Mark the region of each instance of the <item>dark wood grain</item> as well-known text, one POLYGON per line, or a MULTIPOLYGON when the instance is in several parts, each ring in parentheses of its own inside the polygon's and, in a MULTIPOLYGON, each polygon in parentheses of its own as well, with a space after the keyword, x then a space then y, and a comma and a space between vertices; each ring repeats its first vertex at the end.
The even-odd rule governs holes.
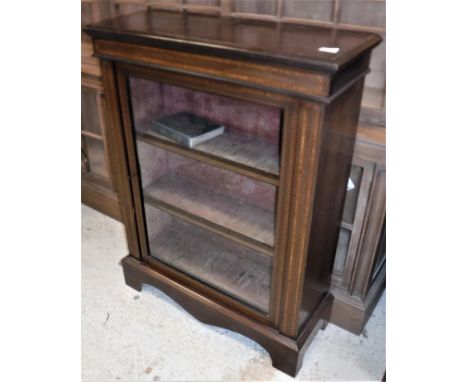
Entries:
POLYGON ((263 62, 283 64, 292 67, 331 72, 337 71, 349 64, 354 58, 381 42, 381 37, 375 34, 347 31, 324 27, 284 24, 279 28, 278 23, 253 20, 238 20, 214 16, 186 14, 150 10, 106 20, 86 27, 85 31, 95 38, 110 39, 166 48, 182 50, 232 58, 235 56, 263 62), (341 50, 336 54, 325 53, 318 50, 322 47, 337 47, 341 50))
POLYGON ((245 85, 249 84, 267 90, 277 90, 285 94, 302 95, 314 98, 320 99, 329 95, 331 89, 329 76, 325 73, 308 71, 304 69, 294 70, 288 66, 275 66, 257 62, 253 62, 239 59, 230 59, 214 56, 210 56, 197 52, 174 51, 168 48, 162 48, 158 46, 140 46, 125 42, 117 42, 111 43, 106 40, 99 39, 94 41, 95 55, 105 59, 111 59, 124 63, 142 65, 156 69, 162 69, 182 73, 195 74, 211 79, 228 79, 233 83, 245 85))
MULTIPOLYGON (((314 194, 317 187, 318 160, 320 155, 320 147, 323 119, 323 110, 322 105, 305 103, 298 109, 296 141, 294 154, 289 159, 295 164, 291 171, 294 175, 289 186, 293 195, 284 207, 289 215, 288 224, 288 240, 285 264, 282 297, 280 303, 281 316, 279 326, 280 332, 293 337, 297 335, 299 328, 299 315, 304 283, 305 268, 304 264, 309 244, 309 233, 314 203, 314 194)), ((317 252, 314 257, 321 258, 328 257, 325 252, 317 252)))
POLYGON ((114 170, 113 172, 120 201, 122 222, 124 223, 130 255, 136 258, 141 258, 140 247, 138 240, 138 233, 135 221, 135 215, 133 207, 133 199, 131 187, 128 181, 130 176, 128 171, 126 151, 126 146, 122 130, 117 88, 116 87, 116 75, 112 62, 105 61, 101 61, 101 68, 103 75, 103 83, 107 95, 106 99, 108 127, 107 132, 109 135, 110 141, 114 148, 113 152, 115 156, 110 158, 114 170))

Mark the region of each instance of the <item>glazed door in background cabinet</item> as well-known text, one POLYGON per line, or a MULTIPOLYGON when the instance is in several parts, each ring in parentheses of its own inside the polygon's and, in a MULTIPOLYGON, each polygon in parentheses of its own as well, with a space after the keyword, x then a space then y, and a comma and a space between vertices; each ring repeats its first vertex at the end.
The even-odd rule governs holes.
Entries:
POLYGON ((124 112, 128 117, 124 122, 127 138, 131 139, 129 157, 136 179, 133 183, 133 193, 139 195, 136 210, 143 256, 151 264, 171 270, 224 296, 228 304, 240 303, 257 314, 268 316, 270 312, 274 259, 277 246, 277 204, 280 180, 280 163, 283 108, 260 101, 247 101, 234 95, 228 96, 190 87, 183 81, 167 81, 156 76, 144 76, 131 70, 119 75, 120 88, 125 89, 122 101, 124 112), (154 120, 184 112, 195 115, 224 126, 224 133, 192 148, 181 145, 151 128, 154 120))
POLYGON ((370 183, 372 175, 372 171, 358 161, 359 164, 354 163, 351 167, 342 217, 338 242, 336 252, 333 273, 336 278, 341 278, 343 274, 345 267, 348 253, 355 251, 358 244, 359 237, 353 237, 352 233, 356 228, 362 224, 362 218, 360 215, 356 216, 359 198, 361 194, 361 205, 362 199, 369 191, 370 183))
POLYGON ((104 123, 104 118, 102 114, 102 107, 103 97, 102 92, 91 88, 81 87, 81 134, 82 138, 81 149, 81 154, 82 172, 83 176, 105 187, 111 188, 109 165, 106 157, 105 144, 105 140, 103 135, 104 123))
POLYGON ((81 199, 84 204, 121 221, 120 207, 114 177, 115 160, 113 160, 113 139, 107 119, 107 109, 106 98, 103 93, 103 88, 100 79, 82 74, 81 101, 81 190, 81 199))
POLYGON ((385 129, 378 127, 362 124, 360 132, 361 138, 356 144, 350 176, 353 188, 348 188, 340 226, 340 232, 331 280, 333 293, 335 297, 330 321, 356 334, 361 333, 373 309, 385 287, 385 129))

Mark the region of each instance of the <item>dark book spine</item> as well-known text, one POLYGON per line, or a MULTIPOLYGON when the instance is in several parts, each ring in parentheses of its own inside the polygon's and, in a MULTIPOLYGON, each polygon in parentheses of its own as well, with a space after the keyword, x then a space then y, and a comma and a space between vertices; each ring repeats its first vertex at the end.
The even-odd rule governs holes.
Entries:
POLYGON ((152 124, 152 129, 158 134, 168 138, 171 140, 187 147, 190 147, 190 140, 189 138, 178 133, 162 124, 156 122, 152 124))

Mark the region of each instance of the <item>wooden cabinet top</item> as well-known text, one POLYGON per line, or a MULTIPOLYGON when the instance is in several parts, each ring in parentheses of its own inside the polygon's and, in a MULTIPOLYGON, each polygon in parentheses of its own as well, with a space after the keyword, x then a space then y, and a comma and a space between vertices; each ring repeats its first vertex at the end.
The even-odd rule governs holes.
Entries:
POLYGON ((253 20, 242 20, 224 17, 151 10, 147 10, 129 15, 122 16, 97 23, 84 28, 90 35, 96 38, 113 40, 180 50, 204 53, 233 58, 272 63, 307 69, 333 73, 342 69, 363 53, 374 47, 382 40, 378 34, 342 30, 326 27, 292 24, 253 20), (323 48, 339 48, 336 53, 325 52, 323 48))

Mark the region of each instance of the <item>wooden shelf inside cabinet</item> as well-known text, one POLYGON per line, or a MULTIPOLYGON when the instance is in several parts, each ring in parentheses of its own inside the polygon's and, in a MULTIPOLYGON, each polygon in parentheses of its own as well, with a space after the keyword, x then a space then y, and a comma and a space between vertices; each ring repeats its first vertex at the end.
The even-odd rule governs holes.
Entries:
POLYGON ((226 133, 195 147, 196 150, 222 158, 251 168, 265 173, 276 178, 279 174, 279 162, 278 149, 275 145, 256 139, 243 137, 228 133, 226 133))
POLYGON ((211 190, 193 181, 172 175, 167 175, 144 189, 144 197, 146 202, 164 211, 217 233, 263 253, 272 256, 274 241, 274 213, 266 209, 253 205, 247 201, 217 192, 211 190))
POLYGON ((148 128, 143 132, 141 128, 137 128, 137 139, 156 146, 176 153, 182 155, 191 157, 200 161, 233 171, 240 174, 245 175, 269 184, 279 185, 279 160, 278 149, 275 145, 254 139, 250 139, 232 134, 225 133, 193 148, 184 147, 169 140, 162 136, 152 132, 148 128))
MULTIPOLYGON (((268 311, 271 271, 271 258, 221 237, 204 229, 178 219, 174 218, 171 224, 166 226, 150 238, 150 247, 155 249, 154 257, 159 259, 181 271, 195 277, 264 312, 268 311)), ((152 208, 151 203, 147 208, 152 208)))

